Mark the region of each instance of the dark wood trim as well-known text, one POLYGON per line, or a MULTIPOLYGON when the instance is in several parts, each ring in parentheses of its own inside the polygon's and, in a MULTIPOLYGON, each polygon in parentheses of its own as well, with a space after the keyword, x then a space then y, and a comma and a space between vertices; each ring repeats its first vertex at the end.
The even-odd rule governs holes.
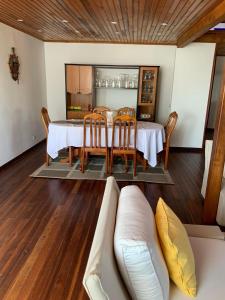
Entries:
POLYGON ((77 40, 52 40, 45 39, 41 40, 44 42, 55 43, 66 43, 85 44, 110 44, 115 45, 119 44, 128 45, 137 45, 146 46, 153 45, 158 46, 162 45, 167 46, 175 46, 178 45, 174 42, 175 43, 167 42, 150 42, 152 41, 146 42, 129 42, 117 41, 119 42, 113 41, 115 42, 109 41, 98 41, 94 40, 89 41, 77 40))
POLYGON ((177 44, 178 47, 184 47, 190 43, 194 41, 205 33, 211 28, 221 22, 224 21, 225 17, 225 0, 224 0, 219 3, 212 9, 209 9, 207 13, 203 15, 203 17, 189 27, 186 31, 182 33, 182 35, 178 37, 177 44))
POLYGON ((213 30, 209 31, 205 34, 198 38, 195 42, 210 43, 218 43, 225 42, 225 32, 222 30, 213 30))
POLYGON ((225 157, 225 67, 224 69, 220 97, 220 101, 217 116, 217 118, 214 135, 213 145, 210 164, 206 191, 203 214, 203 220, 205 224, 214 224, 216 220, 217 211, 218 207, 220 193, 221 189, 221 185, 224 167, 225 157))
POLYGON ((65 66, 69 65, 86 66, 90 66, 98 68, 107 68, 124 69, 139 69, 139 67, 156 67, 160 68, 160 66, 156 65, 150 65, 152 66, 146 65, 118 65, 102 64, 89 64, 73 63, 65 63, 65 66))
POLYGON ((173 152, 180 152, 185 153, 183 152, 196 153, 202 153, 204 149, 202 148, 196 148, 180 147, 170 147, 170 151, 173 152))
POLYGON ((30 148, 26 150, 17 156, 6 163, 4 165, 0 166, 0 171, 7 167, 14 162, 18 160, 22 157, 30 152, 35 150, 35 149, 46 141, 46 139, 44 139, 42 140, 36 144, 34 145, 30 148))

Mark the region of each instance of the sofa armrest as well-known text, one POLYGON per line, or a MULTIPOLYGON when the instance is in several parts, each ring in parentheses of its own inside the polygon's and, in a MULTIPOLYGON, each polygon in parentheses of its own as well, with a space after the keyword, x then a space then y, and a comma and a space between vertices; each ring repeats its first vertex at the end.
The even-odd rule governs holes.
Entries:
POLYGON ((186 230, 188 234, 188 236, 193 237, 207 238, 211 239, 215 239, 224 240, 225 238, 224 234, 220 229, 218 226, 204 225, 186 224, 184 224, 186 230))

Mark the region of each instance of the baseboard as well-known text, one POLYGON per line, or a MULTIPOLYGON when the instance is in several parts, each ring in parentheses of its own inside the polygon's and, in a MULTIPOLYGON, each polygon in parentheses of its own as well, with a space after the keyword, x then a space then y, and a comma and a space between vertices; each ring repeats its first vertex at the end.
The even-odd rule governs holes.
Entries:
POLYGON ((202 148, 197 148, 181 147, 170 147, 170 151, 173 152, 184 152, 197 153, 201 153, 205 150, 202 148))
POLYGON ((46 142, 46 139, 44 139, 42 140, 28 149, 23 152, 17 156, 1 166, 0 165, 0 170, 2 170, 4 168, 8 167, 10 164, 19 159, 24 155, 30 152, 35 149, 35 148, 39 146, 43 143, 46 142))

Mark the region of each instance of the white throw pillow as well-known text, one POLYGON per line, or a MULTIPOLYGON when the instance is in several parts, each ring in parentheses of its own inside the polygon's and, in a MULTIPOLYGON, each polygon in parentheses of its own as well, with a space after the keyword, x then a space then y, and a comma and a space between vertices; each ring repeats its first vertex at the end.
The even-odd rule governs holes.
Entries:
POLYGON ((143 300, 167 300, 169 297, 169 278, 168 273, 161 250, 157 235, 154 216, 151 208, 145 196, 137 186, 127 186, 122 189, 119 199, 114 239, 114 250, 120 272, 132 299, 143 300))

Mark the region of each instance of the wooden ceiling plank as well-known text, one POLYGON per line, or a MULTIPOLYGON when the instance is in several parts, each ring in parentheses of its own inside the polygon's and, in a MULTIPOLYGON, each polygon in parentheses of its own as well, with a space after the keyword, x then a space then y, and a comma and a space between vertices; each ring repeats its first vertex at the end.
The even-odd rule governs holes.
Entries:
POLYGON ((158 5, 160 1, 155 0, 151 2, 153 3, 152 4, 150 8, 148 20, 146 29, 144 37, 144 41, 148 40, 148 38, 150 35, 149 33, 151 32, 153 24, 154 18, 157 8, 158 5))
POLYGON ((130 41, 134 41, 133 22, 133 1, 131 0, 126 0, 127 11, 128 21, 128 26, 130 41))
POLYGON ((71 37, 75 37, 76 39, 80 39, 86 37, 88 38, 90 34, 86 29, 82 27, 82 29, 81 29, 79 21, 77 17, 73 15, 73 17, 67 8, 67 6, 65 5, 61 5, 65 3, 63 1, 59 1, 55 0, 54 3, 50 2, 49 7, 50 9, 51 7, 52 12, 55 16, 56 17, 58 22, 62 22, 62 20, 66 20, 69 22, 67 23, 61 24, 63 25, 65 30, 71 30, 71 37), (79 32, 79 33, 77 32, 78 30, 79 32))
MULTIPOLYGON (((34 7, 31 11, 31 9, 27 7, 25 2, 24 1, 20 1, 20 7, 23 8, 23 17, 21 17, 21 13, 18 17, 19 18, 24 18, 24 22, 21 22, 20 24, 25 27, 32 28, 33 30, 33 32, 37 32, 38 29, 43 29, 41 30, 45 31, 45 29, 43 26, 44 23, 46 28, 46 25, 46 24, 50 24, 49 25, 46 29, 48 30, 48 36, 50 31, 52 36, 53 33, 55 36, 59 36, 59 32, 51 29, 52 27, 50 26, 51 24, 43 20, 41 23, 41 20, 37 18, 39 14, 34 7), (32 26, 35 25, 35 27, 32 26), (36 19, 35 17, 36 15, 36 19)), ((12 7, 8 7, 7 9, 8 11, 12 11, 12 13, 13 15, 16 10, 12 7)), ((63 38, 63 35, 60 36, 63 38)), ((41 36, 42 34, 38 35, 41 36)))
POLYGON ((71 38, 81 39, 86 38, 93 38, 90 31, 86 30, 82 26, 82 31, 80 28, 79 21, 77 17, 73 15, 73 18, 71 14, 68 14, 68 10, 66 8, 66 4, 63 8, 61 5, 58 1, 54 1, 54 6, 51 1, 49 8, 51 8, 53 16, 57 17, 56 18, 59 23, 64 19, 68 21, 68 23, 61 23, 61 29, 63 33, 65 33, 69 34, 71 38), (79 33, 75 32, 79 30, 79 33), (63 15, 62 13, 63 10, 63 15))
MULTIPOLYGON (((120 26, 122 35, 123 36, 123 40, 124 42, 128 42, 128 37, 125 25, 124 18, 121 5, 121 1, 119 0, 113 0, 113 5, 114 3, 115 9, 116 13, 117 11, 120 26)), ((110 2, 112 2, 111 0, 107 0, 110 2)))
POLYGON ((223 0, 200 19, 189 28, 179 37, 177 42, 178 46, 179 47, 183 47, 195 40, 209 30, 209 29, 225 19, 225 0, 223 0))
POLYGON ((114 3, 114 1, 110 0, 106 0, 107 10, 106 8, 105 12, 110 23, 114 21, 115 22, 117 22, 117 24, 111 25, 112 28, 114 32, 116 32, 115 31, 120 33, 119 35, 119 39, 121 42, 125 42, 125 40, 123 34, 123 26, 121 13, 117 12, 114 3), (119 16, 120 13, 120 18, 119 16))
POLYGON ((212 5, 217 4, 222 1, 216 0, 173 0, 78 0, 22 0, 16 1, 10 0, 0 1, 0 20, 5 23, 36 37, 42 40, 80 42, 106 42, 117 43, 166 44, 175 44, 177 36, 186 30, 189 23, 195 22, 201 17, 201 13, 206 11, 212 5), (168 26, 161 27, 162 22, 168 23, 168 26), (19 18, 24 19, 24 22, 17 22, 19 18), (69 23, 63 23, 64 18, 69 23), (118 24, 111 24, 114 20, 118 24))
MULTIPOLYGON (((74 7, 69 6, 67 2, 66 4, 65 1, 59 0, 57 0, 57 2, 59 6, 60 9, 65 11, 67 14, 67 18, 74 28, 74 29, 79 31, 82 38, 86 38, 85 37, 89 38, 93 35, 93 31, 96 32, 96 29, 92 30, 89 29, 91 28, 87 28, 76 13, 76 11, 74 8, 74 7)), ((80 38, 79 34, 78 36, 78 40, 80 38)))
MULTIPOLYGON (((179 25, 181 21, 182 26, 186 26, 186 22, 184 22, 185 17, 186 13, 190 8, 190 6, 199 4, 196 0, 186 1, 187 0, 182 0, 176 8, 173 15, 171 17, 170 24, 169 26, 165 28, 166 32, 162 34, 163 39, 167 39, 170 40, 171 38, 171 34, 172 36, 174 32, 175 33, 178 28, 181 29, 177 26, 179 25)), ((176 39, 173 40, 176 41, 176 39)))
POLYGON ((115 36, 118 40, 118 35, 117 37, 115 33, 115 29, 112 28, 113 24, 111 24, 111 20, 108 19, 105 13, 105 12, 107 9, 108 8, 104 6, 108 4, 103 0, 96 0, 95 4, 93 1, 90 1, 90 3, 92 2, 92 4, 89 5, 91 8, 93 12, 93 16, 95 21, 99 28, 101 28, 100 30, 104 29, 105 37, 106 40, 114 40, 115 38, 115 36))
MULTIPOLYGON (((152 35, 151 39, 154 40, 159 39, 157 38, 161 36, 163 27, 162 24, 163 23, 165 22, 165 19, 168 13, 169 8, 171 5, 171 1, 169 0, 167 0, 163 2, 162 3, 158 10, 158 17, 157 24, 154 29, 152 33, 152 35)), ((172 1, 173 3, 173 0, 172 1)))
MULTIPOLYGON (((189 27, 190 26, 196 21, 196 16, 201 15, 202 15, 202 11, 204 13, 208 10, 209 6, 212 6, 212 3, 210 3, 206 0, 205 0, 200 3, 194 0, 191 1, 193 2, 188 2, 189 6, 185 11, 181 18, 180 18, 176 24, 173 29, 176 34, 176 39, 177 41, 177 37, 182 34, 183 30, 184 32, 187 27, 187 23, 189 27), (184 22, 183 20, 185 20, 185 24, 184 22)), ((165 36, 166 39, 169 36, 165 36)))
POLYGON ((127 36, 127 40, 128 42, 131 41, 131 38, 129 30, 129 24, 127 11, 127 7, 126 2, 125 0, 123 1, 119 0, 122 13, 123 17, 123 21, 126 35, 127 36))
MULTIPOLYGON (((84 23, 84 19, 85 21, 86 26, 89 26, 91 31, 95 35, 99 34, 105 41, 106 38, 106 34, 104 30, 97 24, 96 25, 96 20, 93 19, 92 16, 88 10, 86 10, 85 4, 85 0, 84 2, 80 1, 75 1, 67 0, 65 1, 73 10, 75 14, 76 11, 80 13, 79 14, 80 21, 84 23)), ((92 39, 95 40, 95 39, 96 38, 92 39)))
POLYGON ((162 29, 162 33, 160 37, 159 38, 160 43, 165 37, 165 35, 169 33, 169 40, 171 36, 171 31, 173 31, 173 26, 174 28, 173 22, 174 24, 175 15, 177 18, 177 13, 179 16, 179 9, 180 5, 182 8, 184 5, 181 6, 180 4, 181 4, 182 1, 178 0, 175 0, 170 7, 167 14, 165 23, 167 23, 167 25, 162 29))
POLYGON ((120 1, 116 0, 110 1, 112 0, 108 0, 109 3, 113 3, 114 7, 115 7, 115 11, 118 17, 120 31, 122 35, 123 40, 124 42, 128 42, 126 33, 125 28, 122 12, 121 6, 120 5, 120 1))
MULTIPOLYGON (((121 39, 121 35, 120 35, 115 32, 119 32, 118 29, 118 24, 113 24, 111 23, 112 19, 111 15, 109 13, 109 8, 108 4, 105 0, 101 0, 101 7, 102 5, 101 11, 102 25, 105 26, 105 30, 110 33, 110 40, 114 40, 113 39, 120 41, 121 39)), ((98 10, 96 10, 96 16, 98 16, 98 10)), ((95 9, 94 5, 93 8, 94 9, 95 9)))
POLYGON ((142 24, 144 25, 142 25, 141 34, 141 41, 144 42, 145 42, 146 31, 148 30, 148 26, 150 26, 151 22, 150 22, 152 7, 154 3, 154 1, 149 2, 151 1, 146 0, 144 8, 144 12, 142 24))
MULTIPOLYGON (((26 1, 22 0, 20 0, 20 4, 23 9, 29 17, 25 17, 25 21, 30 18, 31 15, 32 17, 32 22, 36 25, 37 29, 36 28, 33 30, 41 29, 46 32, 50 32, 58 37, 60 35, 63 39, 64 35, 63 28, 64 24, 62 24, 55 21, 57 20, 52 19, 53 13, 55 12, 51 11, 48 14, 48 11, 42 1, 33 1, 32 6, 33 4, 32 9, 28 6, 27 5, 26 1), (53 23, 54 21, 54 25, 53 27, 53 23)), ((31 23, 30 26, 32 25, 31 23)))
POLYGON ((83 7, 80 1, 73 2, 69 1, 60 1, 60 5, 61 5, 63 9, 66 9, 66 11, 70 12, 70 15, 72 19, 77 20, 78 30, 79 31, 81 32, 82 36, 88 36, 88 39, 96 40, 96 34, 98 31, 98 27, 97 29, 94 23, 93 25, 93 21, 87 18, 89 17, 83 7))
POLYGON ((38 39, 39 40, 43 41, 41 37, 37 34, 34 34, 33 31, 29 30, 25 28, 18 28, 18 26, 17 22, 14 23, 4 19, 3 20, 1 16, 0 18, 0 22, 6 25, 22 32, 30 36, 34 36, 33 37, 38 39))
POLYGON ((153 34, 157 26, 159 18, 160 13, 163 8, 165 2, 164 1, 166 0, 159 0, 161 1, 156 1, 158 2, 157 5, 155 12, 153 16, 152 25, 148 34, 147 39, 149 39, 153 40, 153 34))
POLYGON ((142 0, 144 1, 139 1, 138 13, 138 17, 137 22, 138 22, 137 27, 137 39, 140 43, 142 39, 142 32, 144 25, 144 20, 146 5, 146 0, 142 0))

